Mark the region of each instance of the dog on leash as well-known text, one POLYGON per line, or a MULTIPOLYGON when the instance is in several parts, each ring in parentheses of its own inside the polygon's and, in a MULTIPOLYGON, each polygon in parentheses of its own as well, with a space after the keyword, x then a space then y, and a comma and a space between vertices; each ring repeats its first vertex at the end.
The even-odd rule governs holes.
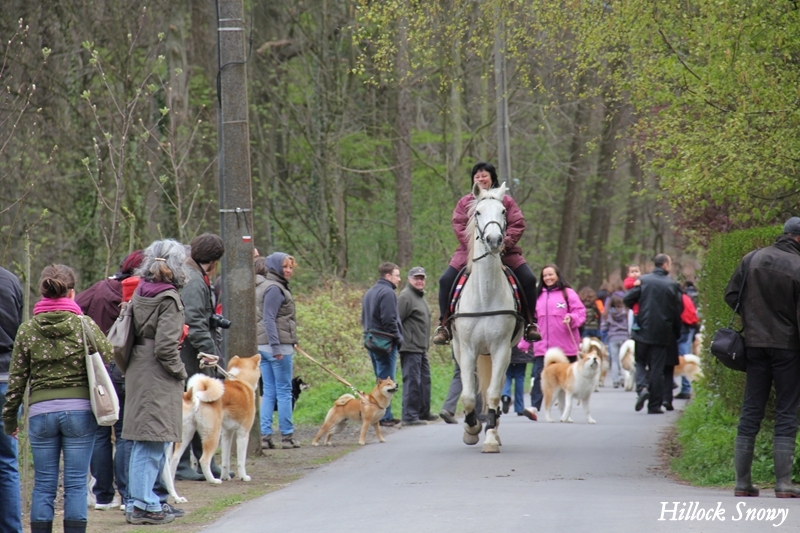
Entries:
POLYGON ((197 373, 188 380, 187 390, 183 395, 183 418, 182 441, 174 446, 174 452, 170 459, 169 469, 165 468, 163 478, 168 491, 177 503, 185 503, 185 499, 177 495, 174 486, 174 477, 180 458, 191 442, 195 432, 200 434, 203 445, 203 453, 198 462, 208 483, 218 484, 230 479, 232 446, 235 437, 237 453, 237 476, 244 481, 251 481, 245 470, 245 463, 249 433, 255 419, 255 396, 260 376, 260 354, 250 357, 234 356, 228 364, 229 378, 224 381, 197 373), (221 442, 221 479, 214 478, 210 468, 211 459, 221 442))
MULTIPOLYGON (((599 356, 601 360, 601 372, 597 387, 605 387, 604 383, 606 378, 607 373, 610 368, 607 349, 604 343, 598 337, 585 337, 581 339, 580 352, 583 355, 593 352, 599 356)), ((597 392, 599 388, 595 387, 595 392, 597 392)))
POLYGON ((330 440, 333 435, 342 431, 345 427, 348 420, 361 421, 361 430, 358 443, 365 446, 365 437, 369 426, 373 426, 380 442, 385 442, 381 432, 379 421, 384 416, 386 409, 390 404, 393 396, 398 391, 398 385, 390 378, 385 379, 379 379, 372 391, 367 395, 357 398, 351 394, 345 394, 339 397, 327 414, 324 423, 312 441, 312 446, 318 446, 320 438, 325 435, 325 445, 331 445, 330 440))
POLYGON ((602 362, 599 355, 593 350, 579 357, 576 362, 570 363, 561 348, 549 348, 545 354, 544 359, 544 369, 541 375, 541 385, 544 398, 545 419, 549 422, 553 422, 549 412, 557 398, 561 413, 560 422, 574 422, 570 417, 573 401, 580 400, 585 410, 588 424, 596 424, 590 413, 590 395, 596 388, 601 372, 602 362))

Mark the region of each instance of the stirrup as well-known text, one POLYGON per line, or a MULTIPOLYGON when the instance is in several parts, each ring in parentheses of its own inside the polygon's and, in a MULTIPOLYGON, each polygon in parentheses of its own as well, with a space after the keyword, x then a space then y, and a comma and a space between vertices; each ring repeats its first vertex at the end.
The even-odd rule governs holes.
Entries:
POLYGON ((533 342, 537 342, 542 340, 541 334, 536 323, 531 323, 526 325, 524 337, 526 341, 533 342))
POLYGON ((443 326, 438 326, 435 331, 434 335, 432 339, 433 344, 438 345, 450 345, 451 336, 447 328, 443 326))

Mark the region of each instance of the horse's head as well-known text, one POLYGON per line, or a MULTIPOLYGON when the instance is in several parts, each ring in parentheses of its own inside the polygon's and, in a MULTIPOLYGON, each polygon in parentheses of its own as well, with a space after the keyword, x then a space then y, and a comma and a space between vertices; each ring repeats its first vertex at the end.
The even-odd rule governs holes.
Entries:
MULTIPOLYGON (((475 256, 475 252, 482 257, 488 254, 497 255, 502 251, 506 228, 506 209, 502 201, 507 189, 504 183, 495 189, 483 190, 475 183, 472 193, 475 199, 471 207, 470 227, 478 240, 482 243, 484 247, 479 247, 471 256, 473 260, 480 258, 475 256), (485 252, 480 248, 485 248, 485 252)), ((474 249, 474 239, 472 243, 474 249)))

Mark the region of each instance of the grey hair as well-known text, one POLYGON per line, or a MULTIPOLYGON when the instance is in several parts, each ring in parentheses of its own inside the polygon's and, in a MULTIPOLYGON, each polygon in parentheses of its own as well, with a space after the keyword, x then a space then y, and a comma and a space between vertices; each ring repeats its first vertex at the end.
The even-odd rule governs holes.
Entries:
POLYGON ((144 250, 144 258, 137 273, 143 280, 151 282, 163 282, 170 283, 179 289, 185 284, 184 262, 186 258, 186 253, 184 245, 172 239, 166 239, 154 242, 144 250))

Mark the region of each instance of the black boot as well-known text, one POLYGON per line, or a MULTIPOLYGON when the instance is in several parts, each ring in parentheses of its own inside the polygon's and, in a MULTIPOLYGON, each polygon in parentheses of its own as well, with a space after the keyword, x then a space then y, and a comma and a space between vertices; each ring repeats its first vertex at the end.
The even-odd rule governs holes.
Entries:
POLYGON ((87 521, 79 520, 64 520, 63 525, 64 529, 64 533, 86 533, 87 521))
POLYGON ((176 471, 175 478, 176 480, 191 481, 202 481, 206 478, 201 474, 199 474, 191 468, 191 447, 188 447, 185 451, 181 458, 176 471))
POLYGON ((735 451, 734 464, 736 476, 736 483, 733 494, 737 497, 755 497, 759 496, 759 489, 752 484, 751 479, 751 469, 754 452, 755 438, 737 436, 735 442, 735 451))
POLYGON ((31 527, 31 533, 52 533, 52 525, 53 525, 52 521, 33 521, 30 523, 31 527))
POLYGON ((796 486, 792 484, 792 469, 794 457, 795 445, 795 438, 791 437, 775 437, 773 445, 774 465, 776 478, 775 491, 776 498, 800 498, 800 487, 796 486))

